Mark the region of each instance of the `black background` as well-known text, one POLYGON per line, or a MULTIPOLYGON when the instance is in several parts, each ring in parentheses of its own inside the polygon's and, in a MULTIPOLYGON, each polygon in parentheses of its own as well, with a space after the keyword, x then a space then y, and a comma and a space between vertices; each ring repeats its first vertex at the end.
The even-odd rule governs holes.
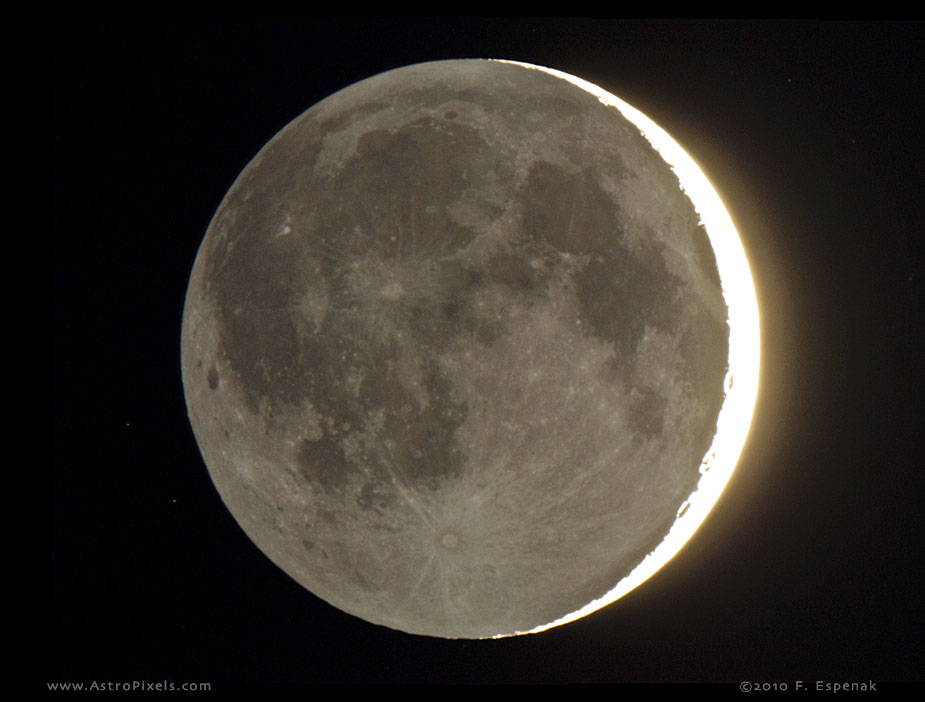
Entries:
POLYGON ((700 681, 716 683, 816 681, 922 681, 925 619, 922 615, 923 457, 918 396, 922 388, 923 97, 925 90, 922 23, 634 22, 583 19, 297 20, 293 21, 62 21, 48 24, 51 396, 50 585, 41 681, 205 681, 214 684, 352 682, 525 683, 700 681), (723 198, 740 232, 754 274, 762 317, 762 375, 756 415, 739 467, 710 518, 678 556, 645 585, 595 615, 539 635, 494 641, 445 641, 407 635, 359 621, 319 601, 270 563, 241 532, 214 490, 187 422, 179 371, 179 330, 187 276, 210 218, 239 171, 269 138, 307 107, 350 83, 391 68, 435 58, 509 58, 557 68, 598 84, 639 108, 671 133, 699 163, 723 198))

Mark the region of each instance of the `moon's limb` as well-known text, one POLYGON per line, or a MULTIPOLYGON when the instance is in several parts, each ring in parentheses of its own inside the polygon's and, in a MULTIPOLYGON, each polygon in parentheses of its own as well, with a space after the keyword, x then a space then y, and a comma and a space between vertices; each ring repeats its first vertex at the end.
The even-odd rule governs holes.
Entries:
POLYGON ((725 392, 729 337, 727 306, 709 239, 676 177, 631 122, 591 93, 549 73, 492 61, 450 61, 407 67, 362 81, 316 105, 277 135, 242 173, 215 216, 195 262, 184 312, 183 373, 191 421, 216 487, 247 534, 287 573, 333 605, 375 622, 417 633, 451 637, 486 637, 542 628, 605 596, 662 541, 701 479, 700 464, 713 441, 725 392))

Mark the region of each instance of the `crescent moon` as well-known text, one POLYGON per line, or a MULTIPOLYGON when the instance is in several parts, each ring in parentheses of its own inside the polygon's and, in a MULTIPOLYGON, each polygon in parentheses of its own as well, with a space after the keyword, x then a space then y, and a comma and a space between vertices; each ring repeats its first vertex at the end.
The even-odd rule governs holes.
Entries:
POLYGON ((276 135, 241 173, 214 217, 195 260, 184 309, 181 352, 185 396, 196 439, 218 492, 248 537, 287 574, 327 602, 368 621, 413 633, 450 638, 486 638, 538 632, 582 617, 628 593, 668 562, 705 519, 731 475, 747 434, 757 392, 759 327, 755 294, 744 250, 729 215, 698 166, 664 131, 631 106, 585 81, 551 69, 509 61, 457 60, 418 64, 371 77, 316 104, 276 135))

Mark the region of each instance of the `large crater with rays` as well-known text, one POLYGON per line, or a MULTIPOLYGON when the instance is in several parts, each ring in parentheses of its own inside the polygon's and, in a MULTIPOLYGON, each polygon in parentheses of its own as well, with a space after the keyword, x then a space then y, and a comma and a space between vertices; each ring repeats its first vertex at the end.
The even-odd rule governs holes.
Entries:
POLYGON ((218 492, 247 535, 286 573, 330 604, 372 622, 418 634, 471 638, 513 634, 543 627, 606 595, 662 542, 701 476, 724 398, 729 346, 727 311, 711 241, 676 176, 632 122, 580 86, 537 68, 478 59, 419 64, 369 78, 318 103, 276 135, 243 171, 216 213, 195 261, 185 305, 182 336, 183 383, 195 435, 218 492))

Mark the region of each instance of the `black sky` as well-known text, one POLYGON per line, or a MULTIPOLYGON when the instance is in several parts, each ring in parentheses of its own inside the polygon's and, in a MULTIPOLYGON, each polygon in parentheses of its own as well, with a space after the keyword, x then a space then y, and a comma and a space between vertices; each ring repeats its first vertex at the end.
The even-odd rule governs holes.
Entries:
POLYGON ((921 591, 923 585, 922 306, 923 301, 925 24, 909 23, 753 22, 630 22, 607 20, 390 19, 381 20, 57 22, 47 25, 52 390, 48 633, 39 682, 154 680, 263 683, 372 682, 485 683, 671 682, 922 681, 925 632, 921 591), (678 557, 638 590, 590 618, 540 635, 488 642, 442 641, 401 634, 354 619, 317 600, 270 563, 243 535, 213 489, 187 421, 179 374, 179 328, 187 275, 211 216, 239 171, 272 135, 313 103, 353 82, 388 69, 429 59, 511 58, 556 68, 595 82, 645 112, 687 148, 722 196, 739 230, 755 277, 762 318, 762 383, 752 431, 736 473, 710 518, 678 557))

